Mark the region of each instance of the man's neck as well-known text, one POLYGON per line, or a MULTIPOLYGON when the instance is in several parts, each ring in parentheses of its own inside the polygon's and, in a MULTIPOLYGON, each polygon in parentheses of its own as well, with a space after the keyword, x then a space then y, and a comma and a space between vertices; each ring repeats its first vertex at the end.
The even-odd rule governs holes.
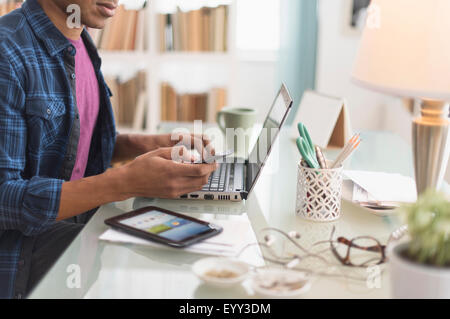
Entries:
POLYGON ((83 28, 70 28, 67 24, 67 17, 66 13, 57 6, 53 1, 45 0, 38 0, 38 2, 41 6, 44 11, 49 18, 54 24, 61 33, 67 38, 73 40, 77 40, 80 38, 83 28))

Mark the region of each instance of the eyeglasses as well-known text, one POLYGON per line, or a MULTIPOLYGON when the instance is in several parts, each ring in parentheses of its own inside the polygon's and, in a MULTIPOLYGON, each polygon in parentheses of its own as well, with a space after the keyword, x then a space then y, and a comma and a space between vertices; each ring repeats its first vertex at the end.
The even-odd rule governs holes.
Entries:
MULTIPOLYGON (((299 263, 311 258, 322 261, 326 265, 327 269, 331 269, 333 265, 322 254, 330 251, 343 266, 365 268, 385 263, 387 259, 386 254, 386 248, 392 242, 400 240, 406 234, 408 230, 407 226, 403 226, 391 233, 386 245, 382 245, 379 240, 371 236, 360 236, 349 239, 341 236, 334 240, 336 228, 332 228, 330 239, 313 243, 310 247, 312 250, 303 247, 299 242, 301 235, 295 231, 287 233, 279 229, 273 228, 267 228, 262 230, 262 232, 271 232, 281 235, 282 242, 291 242, 297 250, 296 254, 292 252, 288 254, 277 254, 273 248, 273 244, 277 241, 273 235, 264 235, 264 241, 246 245, 237 256, 239 256, 248 248, 255 245, 266 248, 268 255, 262 254, 263 259, 269 262, 281 265, 285 267, 306 272, 315 272, 318 274, 332 276, 334 274, 328 274, 326 271, 317 273, 317 269, 313 270, 307 268, 299 269, 299 263), (322 244, 330 244, 329 248, 318 251, 312 248, 322 244)), ((350 275, 342 275, 350 279, 365 280, 365 278, 356 278, 350 275)))
POLYGON ((336 241, 332 240, 336 231, 334 226, 331 235, 330 240, 329 240, 332 253, 343 265, 354 267, 367 267, 382 264, 386 262, 386 246, 381 244, 376 238, 369 236, 362 236, 356 237, 350 240, 344 237, 338 237, 336 241), (374 257, 369 258, 365 256, 361 257, 362 259, 355 258, 356 250, 370 252, 375 254, 374 257))

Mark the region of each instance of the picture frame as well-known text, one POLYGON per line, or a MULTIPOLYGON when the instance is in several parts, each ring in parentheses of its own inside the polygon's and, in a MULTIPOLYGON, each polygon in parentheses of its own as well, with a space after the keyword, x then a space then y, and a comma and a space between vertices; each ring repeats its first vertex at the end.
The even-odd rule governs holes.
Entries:
POLYGON ((345 2, 343 8, 344 12, 343 17, 343 34, 351 36, 357 36, 361 35, 367 18, 367 10, 370 6, 371 0, 342 0, 345 2))

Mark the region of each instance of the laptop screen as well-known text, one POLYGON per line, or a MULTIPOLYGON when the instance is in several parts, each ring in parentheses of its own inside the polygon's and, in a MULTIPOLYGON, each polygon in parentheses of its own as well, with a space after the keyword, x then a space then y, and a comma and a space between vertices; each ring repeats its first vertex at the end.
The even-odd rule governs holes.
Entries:
POLYGON ((266 160, 269 155, 276 138, 286 118, 293 101, 289 94, 284 84, 280 90, 274 102, 264 123, 263 128, 258 138, 257 142, 249 156, 247 167, 247 185, 246 189, 250 192, 255 183, 266 160))

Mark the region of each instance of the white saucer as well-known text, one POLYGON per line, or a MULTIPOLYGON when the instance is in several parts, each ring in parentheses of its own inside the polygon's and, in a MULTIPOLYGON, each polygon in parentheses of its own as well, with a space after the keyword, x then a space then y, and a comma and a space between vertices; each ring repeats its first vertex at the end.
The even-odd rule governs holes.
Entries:
POLYGON ((297 297, 309 291, 311 287, 311 279, 304 273, 288 269, 276 268, 267 268, 258 270, 257 274, 252 277, 252 286, 255 293, 264 298, 292 298, 297 297), (292 288, 287 287, 293 284, 292 288), (286 284, 285 288, 282 287, 286 284))
POLYGON ((222 288, 227 288, 235 286, 241 284, 247 277, 249 273, 249 265, 243 262, 234 259, 228 258, 206 258, 200 260, 193 264, 192 271, 206 284, 222 288), (207 273, 214 272, 218 273, 229 272, 234 273, 236 276, 228 278, 223 278, 212 276, 207 273))

